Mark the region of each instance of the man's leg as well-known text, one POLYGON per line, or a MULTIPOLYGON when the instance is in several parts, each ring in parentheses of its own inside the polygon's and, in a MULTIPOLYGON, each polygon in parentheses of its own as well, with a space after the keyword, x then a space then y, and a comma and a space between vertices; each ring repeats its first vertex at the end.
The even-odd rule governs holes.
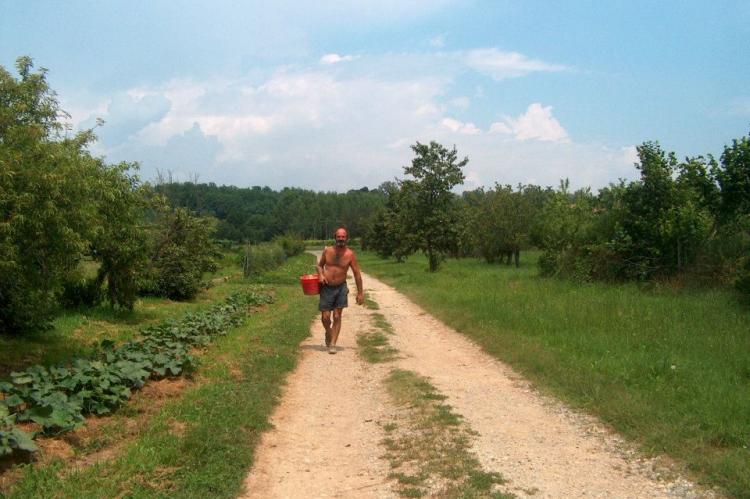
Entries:
POLYGON ((333 312, 333 324, 331 332, 332 333, 331 340, 331 345, 335 346, 340 332, 341 326, 341 321, 343 309, 341 308, 336 308, 333 312))
POLYGON ((331 344, 332 331, 331 326, 331 311, 321 311, 321 320, 323 325, 325 329, 325 343, 327 347, 331 344))

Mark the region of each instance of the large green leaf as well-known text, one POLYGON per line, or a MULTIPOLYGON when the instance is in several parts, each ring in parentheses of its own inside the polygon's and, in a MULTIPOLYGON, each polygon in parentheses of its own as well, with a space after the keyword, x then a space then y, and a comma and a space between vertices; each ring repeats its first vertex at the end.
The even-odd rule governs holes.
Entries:
POLYGON ((38 448, 34 442, 31 435, 17 428, 13 428, 10 432, 10 437, 14 442, 13 447, 17 449, 29 452, 34 452, 38 451, 38 448))

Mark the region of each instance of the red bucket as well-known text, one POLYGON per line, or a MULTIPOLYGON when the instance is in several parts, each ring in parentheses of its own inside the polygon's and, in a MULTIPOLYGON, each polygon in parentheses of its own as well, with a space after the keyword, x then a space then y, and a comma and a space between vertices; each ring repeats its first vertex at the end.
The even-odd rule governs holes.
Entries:
POLYGON ((316 274, 309 274, 299 277, 302 285, 304 295, 315 295, 319 294, 320 290, 319 276, 316 274))

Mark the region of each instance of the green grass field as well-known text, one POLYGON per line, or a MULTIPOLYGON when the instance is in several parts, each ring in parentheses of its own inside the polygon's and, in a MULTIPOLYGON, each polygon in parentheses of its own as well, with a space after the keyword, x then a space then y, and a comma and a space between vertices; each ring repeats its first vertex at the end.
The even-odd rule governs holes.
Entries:
POLYGON ((596 415, 651 454, 665 453, 679 459, 701 482, 725 488, 731 495, 750 498, 750 313, 731 294, 720 290, 676 292, 668 289, 645 291, 634 285, 583 284, 538 276, 534 255, 523 254, 521 269, 489 264, 473 259, 447 260, 439 272, 428 274, 426 259, 418 255, 401 264, 380 259, 365 252, 358 256, 363 269, 401 290, 434 315, 478 342, 487 352, 512 365, 542 389, 596 415))
MULTIPOLYGON (((190 309, 221 300, 233 291, 254 284, 262 285, 275 295, 275 302, 250 314, 246 323, 234 329, 211 345, 200 358, 202 363, 185 389, 146 417, 139 415, 143 407, 151 402, 148 398, 134 401, 99 423, 102 429, 96 440, 111 449, 111 456, 106 459, 94 459, 94 464, 80 465, 88 454, 102 449, 74 445, 79 467, 72 467, 70 459, 24 467, 20 477, 1 497, 235 497, 240 491, 262 431, 268 428, 268 417, 279 398, 281 385, 286 375, 295 366, 300 341, 307 336, 311 319, 317 312, 317 302, 304 296, 299 289, 298 276, 312 264, 311 255, 302 255, 291 259, 280 268, 249 281, 238 277, 223 280, 190 304, 154 303, 151 312, 138 311, 124 321, 134 329, 148 321, 166 316, 180 316, 190 309), (131 418, 141 417, 133 435, 118 435, 131 418)), ((63 337, 69 329, 53 332, 63 337)), ((235 274, 234 269, 227 267, 228 276, 235 274)), ((106 318, 121 326, 115 317, 106 318)))

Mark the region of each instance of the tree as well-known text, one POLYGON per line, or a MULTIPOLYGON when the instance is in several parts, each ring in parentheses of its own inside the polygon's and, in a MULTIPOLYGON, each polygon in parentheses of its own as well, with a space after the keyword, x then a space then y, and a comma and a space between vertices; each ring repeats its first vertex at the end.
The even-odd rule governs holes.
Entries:
POLYGON ((458 216, 455 197, 451 190, 455 186, 463 183, 464 177, 462 169, 468 162, 468 158, 458 161, 458 154, 455 147, 449 150, 433 140, 428 146, 418 142, 411 147, 416 156, 412 161, 411 166, 404 167, 404 172, 414 178, 401 181, 398 211, 399 225, 409 237, 401 243, 411 252, 421 250, 428 258, 430 272, 436 271, 442 258, 457 242, 456 224, 458 216))
POLYGON ((511 263, 511 257, 515 257, 515 265, 519 265, 519 251, 528 245, 532 223, 542 206, 537 198, 541 191, 537 187, 519 185, 516 192, 510 185, 502 186, 498 184, 490 191, 481 193, 480 201, 469 205, 469 213, 468 233, 463 237, 469 239, 476 250, 488 263, 500 262, 505 256, 507 265, 511 263))
POLYGON ((106 283, 106 297, 111 305, 129 309, 133 308, 137 295, 139 284, 139 274, 148 262, 148 234, 145 228, 145 216, 149 207, 150 189, 139 184, 138 177, 128 173, 138 165, 122 163, 115 166, 102 169, 100 187, 97 191, 97 200, 100 206, 98 219, 95 224, 91 245, 93 258, 100 262, 96 281, 97 287, 106 283))
POLYGON ((93 131, 87 130, 68 138, 64 133, 66 127, 62 120, 67 115, 60 109, 54 93, 47 84, 45 69, 34 73, 31 58, 21 56, 15 64, 20 78, 15 78, 0 66, 0 331, 19 332, 44 326, 55 304, 56 294, 61 290, 63 281, 77 266, 89 247, 92 223, 96 218, 99 205, 95 200, 103 165, 85 152, 87 145, 94 140, 93 131))
POLYGON ((156 208, 155 222, 150 226, 150 261, 141 278, 141 293, 167 297, 171 299, 181 300, 193 298, 200 289, 203 272, 215 271, 220 253, 212 237, 216 229, 216 219, 211 217, 197 217, 185 208, 170 208, 164 199, 156 208))

